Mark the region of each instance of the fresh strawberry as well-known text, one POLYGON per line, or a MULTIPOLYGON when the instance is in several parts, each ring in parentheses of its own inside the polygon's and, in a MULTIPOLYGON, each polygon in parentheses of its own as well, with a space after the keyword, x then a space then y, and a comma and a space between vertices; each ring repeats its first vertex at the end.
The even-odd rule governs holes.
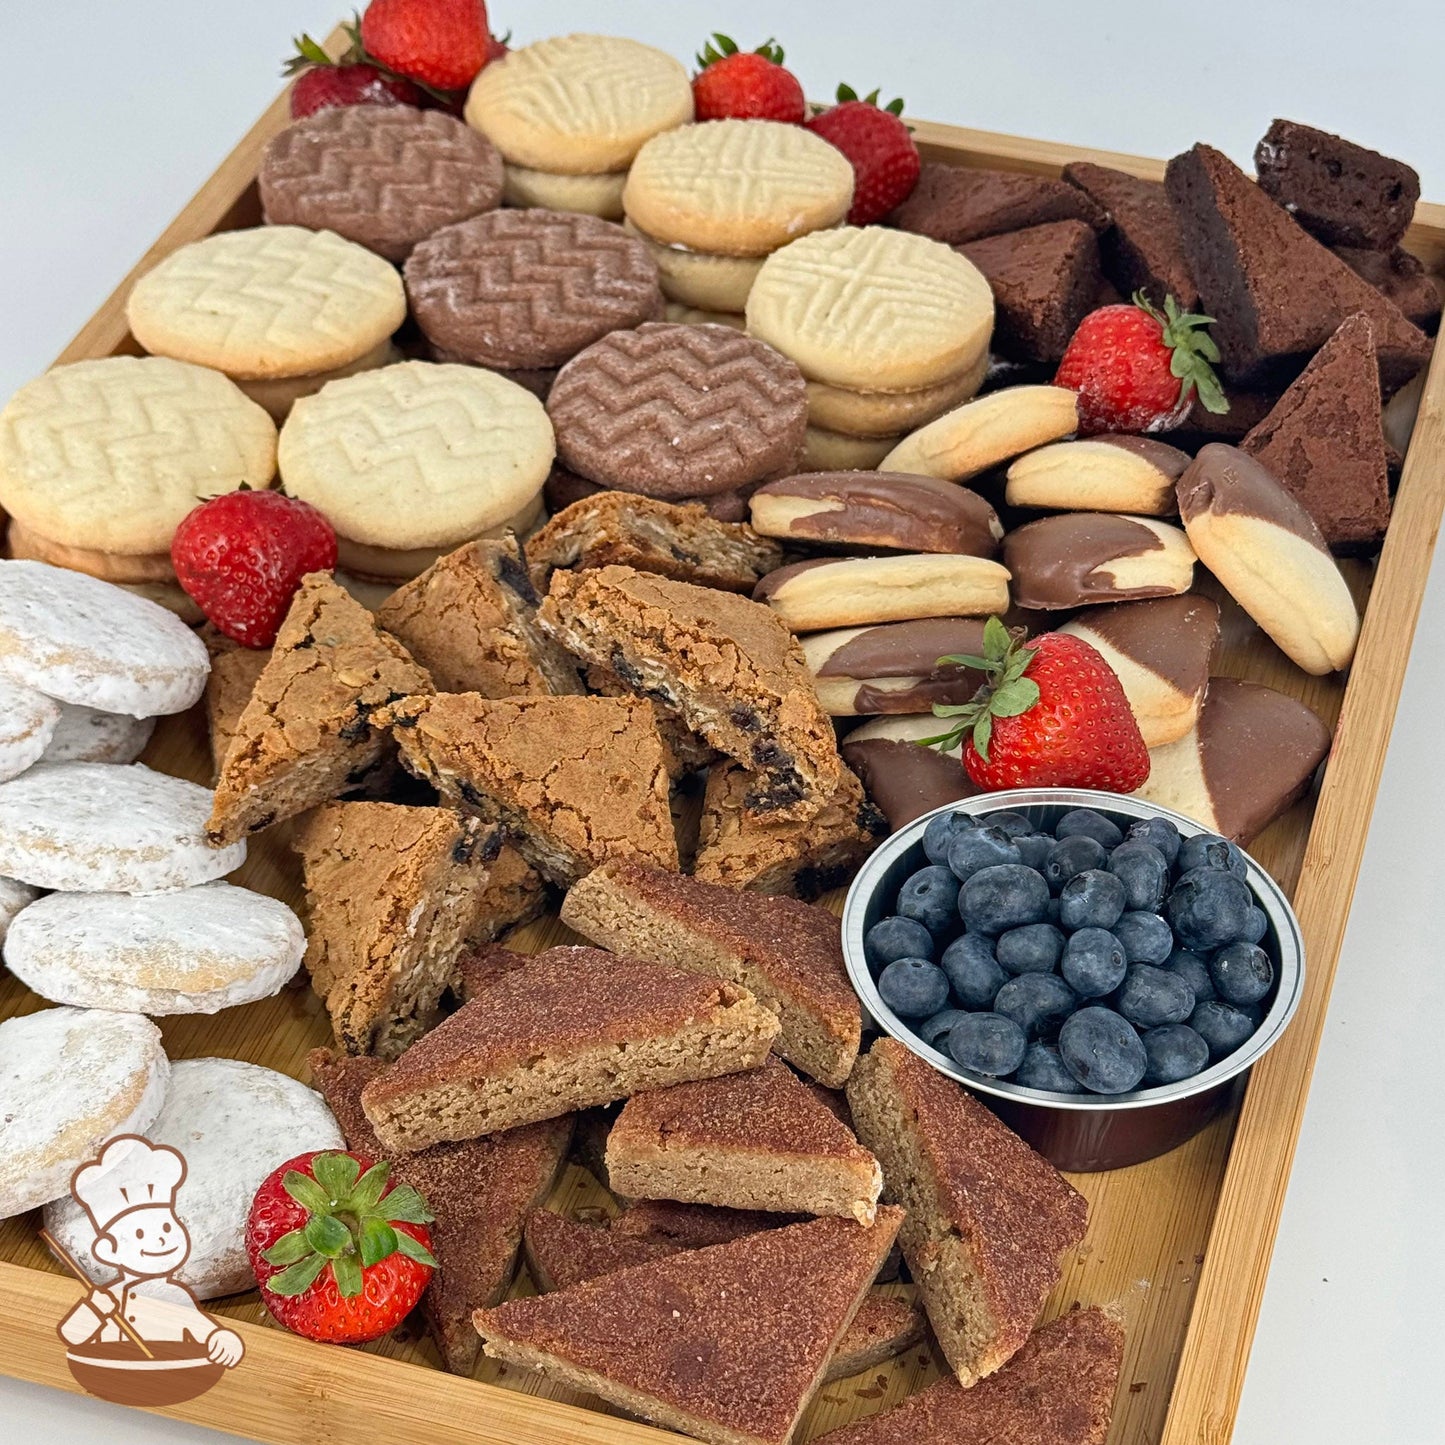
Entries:
POLYGON ((283 67, 283 73, 296 77, 290 96, 290 109, 293 119, 300 119, 329 107, 359 105, 419 105, 424 96, 417 86, 403 77, 389 74, 365 59, 356 27, 348 26, 353 42, 341 59, 334 60, 310 35, 303 34, 295 40, 295 53, 283 67))
POLYGON ((484 0, 371 0, 361 19, 360 34, 368 55, 387 69, 436 90, 453 91, 467 87, 487 62, 492 43, 484 0))
POLYGON ((510 41, 512 32, 508 30, 501 38, 489 33, 487 37, 486 55, 484 65, 500 59, 510 53, 510 41))
POLYGON ((697 121, 731 118, 764 119, 801 125, 807 113, 803 88, 795 76, 783 66, 784 52, 771 38, 752 52, 740 52, 734 40, 717 32, 696 58, 700 69, 692 84, 697 121))
POLYGON ((1130 302, 1106 306, 1089 313, 1078 326, 1059 365, 1054 384, 1078 392, 1080 434, 1158 432, 1181 424, 1196 393, 1207 411, 1226 413, 1229 405, 1210 364, 1219 361, 1219 348, 1204 328, 1214 322, 1212 317, 1181 312, 1172 295, 1166 297, 1162 314, 1140 290, 1130 302))
POLYGON ((341 1344, 363 1343, 381 1337, 402 1322, 418 1302, 436 1267, 427 1225, 433 1218, 420 1194, 408 1184, 389 1185, 389 1165, 339 1151, 312 1151, 297 1156, 273 1171, 262 1183, 251 1204, 245 1231, 245 1249, 267 1310, 285 1327, 312 1340, 341 1344))
POLYGON ((242 488, 201 503, 183 519, 173 536, 170 555, 180 585, 222 633, 250 648, 266 648, 272 644, 303 575, 336 567, 337 536, 324 515, 309 504, 272 490, 242 488))
POLYGON ((839 104, 806 122, 807 127, 842 151, 855 168, 855 191, 847 220, 854 225, 870 225, 880 220, 908 197, 919 179, 921 160, 908 128, 900 118, 904 101, 896 99, 881 109, 877 104, 878 90, 861 100, 849 86, 840 84, 837 95, 839 104))
POLYGON ((949 732, 928 742, 950 748, 962 740, 962 759, 974 784, 987 791, 1024 787, 1071 787, 1128 793, 1142 785, 1150 771, 1149 755, 1118 678, 1095 647, 1067 633, 1046 633, 1025 644, 996 617, 986 622, 983 657, 947 657, 939 661, 985 672, 987 680, 973 700, 963 705, 934 704, 935 715, 952 720, 949 732))

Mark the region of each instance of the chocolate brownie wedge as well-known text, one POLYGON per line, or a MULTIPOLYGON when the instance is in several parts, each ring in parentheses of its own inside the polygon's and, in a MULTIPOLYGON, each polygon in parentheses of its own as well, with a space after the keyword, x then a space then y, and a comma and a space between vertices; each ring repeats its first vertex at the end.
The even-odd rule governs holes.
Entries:
POLYGON ((1442 313, 1442 290, 1436 279, 1419 258, 1400 247, 1385 251, 1337 246, 1331 250, 1357 274, 1373 286, 1398 307, 1413 324, 1430 333, 1437 331, 1442 313))
POLYGON ((907 200, 887 217, 887 224, 953 245, 1057 221, 1078 219, 1101 231, 1108 225, 1108 213, 1088 195, 1056 179, 1004 171, 958 167, 932 162, 923 165, 917 184, 907 200))
POLYGON ((716 1445, 783 1445, 790 1438, 897 1232, 901 1210, 884 1208, 871 1228, 840 1219, 820 1219, 623 1269, 563 1291, 475 1312, 474 1320, 489 1357, 540 1371, 551 1380, 594 1393, 634 1415, 716 1445))
MULTIPOLYGON (((434 1252, 440 1265, 423 1298, 423 1312, 448 1371, 470 1376, 480 1355, 481 1343, 471 1322, 471 1311, 500 1303, 510 1288, 517 1268, 524 1222, 552 1189, 564 1161, 573 1122, 568 1116, 465 1142, 444 1144, 392 1161, 392 1177, 419 1190, 436 1220, 431 1227, 434 1252)), ((343 1057, 318 1049, 308 1056, 312 1079, 336 1117, 349 1149, 373 1159, 388 1156, 363 1113, 359 1097, 368 1083, 385 1073, 387 1065, 373 1058, 343 1057)))
POLYGON ((628 862, 614 862, 596 870, 573 886, 562 904, 561 920, 586 938, 613 951, 721 978, 745 988, 781 1020, 775 1051, 823 1084, 840 1087, 850 1072, 860 1044, 861 1010, 844 968, 838 920, 828 912, 793 899, 750 894, 628 862))
POLYGON ((758 781, 744 802, 752 812, 802 820, 816 816, 843 773, 830 720, 817 701, 802 650, 787 627, 768 607, 744 598, 615 566, 578 574, 556 573, 538 616, 543 628, 576 655, 607 667, 641 694, 676 710, 689 726, 716 748, 754 770, 758 781))
POLYGON ((1046 1162, 960 1086, 942 1075, 894 1040, 883 1037, 859 1061, 846 1089, 859 1137, 881 1159, 886 1181, 885 1196, 908 1210, 899 1240, 944 1355, 962 1385, 969 1386, 999 1369, 1024 1344, 1061 1272, 1061 1256, 1083 1240, 1088 1214, 1087 1202, 1046 1162))
POLYGON ((367 1117, 387 1149, 411 1153, 443 1141, 473 1138, 620 1099, 642 1090, 756 1067, 764 1061, 779 1025, 747 990, 678 970, 589 948, 563 947, 539 955, 528 965, 498 979, 407 1050, 388 1073, 368 1086, 362 1099, 367 1117))
POLYGON ((215 846, 224 845, 338 796, 376 764, 390 744, 386 733, 370 725, 373 711, 407 696, 431 692, 430 678, 400 643, 378 629, 374 617, 326 572, 304 577, 280 629, 271 654, 238 721, 217 782, 206 838, 215 846))

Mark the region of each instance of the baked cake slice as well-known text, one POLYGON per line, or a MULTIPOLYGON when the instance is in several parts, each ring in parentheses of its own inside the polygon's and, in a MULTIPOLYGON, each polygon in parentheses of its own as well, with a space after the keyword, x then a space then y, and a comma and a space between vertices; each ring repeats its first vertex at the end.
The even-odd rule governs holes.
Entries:
POLYGON ((803 651, 786 625, 769 607, 746 598, 621 567, 607 567, 585 573, 556 573, 538 616, 544 628, 585 662, 603 664, 643 697, 653 698, 678 712, 691 728, 720 751, 752 768, 754 776, 744 804, 754 812, 798 820, 814 817, 837 788, 843 771, 831 721, 817 700, 803 651))
MULTIPOLYGON (((647 699, 667 756, 670 775, 676 780, 707 767, 721 755, 692 730, 677 712, 653 699, 647 699)), ((637 693, 609 668, 599 664, 591 664, 584 669, 584 677, 589 690, 604 696, 617 697, 636 697, 637 693)))
POLYGON ((1062 220, 1079 219, 1101 232, 1108 225, 1108 213, 1089 196, 1055 178, 930 162, 923 164, 918 181, 910 196, 887 218, 887 224, 953 245, 1062 220))
POLYGON ((240 719, 249 701, 256 683, 271 657, 271 649, 251 649, 234 642, 209 625, 200 630, 211 660, 211 669, 207 678, 204 699, 209 735, 214 777, 219 777, 240 719))
POLYGON ((584 690, 570 657, 538 629, 534 616, 540 601, 516 538, 473 541, 448 554, 390 595, 375 613, 380 626, 398 639, 429 673, 437 690, 450 693, 476 693, 488 698, 580 693, 584 690))
POLYGON ((891 1038, 881 1038, 859 1061, 846 1089, 859 1137, 880 1159, 886 1183, 885 1196, 908 1210, 899 1240, 945 1359, 966 1387, 998 1370, 1024 1344, 1061 1272, 1061 1255, 1081 1243, 1087 1223, 1088 1204, 1052 1167, 963 1089, 891 1038))
POLYGON ((668 759, 648 704, 636 698, 548 697, 487 700, 474 693, 411 697, 383 714, 393 728, 408 767, 438 788, 444 800, 470 809, 503 826, 525 859, 549 880, 564 886, 614 856, 636 857, 674 871, 679 863, 671 811, 668 759))
POLYGON ((902 1211, 884 1207, 872 1227, 834 1218, 811 1221, 616 1271, 573 1288, 476 1312, 474 1319, 488 1357, 540 1371, 550 1380, 593 1393, 636 1416, 717 1445, 784 1445, 823 1378, 830 1360, 890 1246, 902 1211))
MULTIPOLYGON (((393 1179, 410 1184, 422 1194, 436 1220, 430 1227, 439 1267, 423 1298, 423 1312, 449 1372, 470 1376, 480 1354, 480 1341, 471 1322, 471 1311, 499 1303, 510 1289, 518 1264, 524 1221, 551 1191, 565 1159, 572 1119, 564 1117, 466 1142, 443 1144, 391 1162, 393 1179)), ((313 1081, 334 1114, 349 1149, 374 1159, 388 1156, 365 1117, 360 1102, 361 1090, 389 1067, 379 1059, 338 1056, 320 1048, 308 1056, 313 1081)))
POLYGON ((677 1249, 698 1249, 728 1242, 759 1231, 801 1221, 797 1218, 772 1212, 730 1209, 660 1200, 639 1200, 631 1203, 611 1221, 610 1228, 620 1235, 645 1234, 666 1239, 677 1249))
POLYGON ((858 1053, 862 1012, 844 967, 839 921, 827 911, 789 898, 739 894, 733 890, 625 861, 606 864, 575 884, 564 900, 560 918, 575 931, 609 950, 722 978, 747 989, 781 1021, 775 1051, 820 1082, 835 1087, 846 1081, 858 1053))
POLYGON ((472 926, 467 939, 468 945, 487 945, 508 931, 540 916, 549 906, 551 891, 540 873, 530 865, 513 844, 504 841, 497 854, 491 861, 479 896, 472 926))
POLYGON ((304 577, 238 722, 216 785, 213 810, 206 829, 208 842, 220 847, 338 796, 376 763, 390 744, 387 734, 371 726, 371 713, 403 698, 432 691, 430 680, 398 641, 379 630, 372 615, 325 572, 304 577))
POLYGON ((467 1139, 606 1103, 650 1088, 757 1067, 767 1058, 778 1020, 742 988, 671 968, 582 947, 559 947, 536 956, 527 966, 503 975, 411 1047, 386 1074, 367 1087, 363 1101, 367 1116, 387 1149, 409 1153, 446 1140, 467 1139))

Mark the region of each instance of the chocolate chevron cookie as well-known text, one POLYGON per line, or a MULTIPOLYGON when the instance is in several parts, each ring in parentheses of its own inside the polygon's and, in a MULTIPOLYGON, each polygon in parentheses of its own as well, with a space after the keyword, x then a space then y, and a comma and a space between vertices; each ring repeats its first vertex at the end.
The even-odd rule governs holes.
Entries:
POLYGON ((1189 539, 1206 565, 1240 605, 1300 668, 1318 676, 1347 666, 1354 654, 1360 623, 1353 597, 1317 526, 1306 511, 1265 466, 1238 449, 1217 443, 1205 446, 1177 484, 1180 510, 1189 539))
POLYGON ((357 106, 329 107, 289 126, 268 142, 259 166, 258 183, 266 221, 334 232, 393 261, 404 260, 414 245, 440 228, 495 208, 502 198, 502 159, 487 138, 441 110, 422 111, 410 106, 357 106))
POLYGON ((984 622, 971 618, 928 618, 881 625, 816 633, 801 640, 820 704, 833 716, 919 713, 938 703, 955 704, 968 701, 984 680, 983 673, 940 661, 946 656, 981 654, 984 622))
POLYGON ((598 484, 666 499, 698 498, 751 485, 795 462, 806 427, 805 386, 798 368, 770 347, 724 327, 647 323, 631 331, 617 331, 584 350, 561 370, 546 407, 556 432, 559 459, 565 466, 598 484))
POLYGON ((1184 531, 1151 518, 1081 512, 1045 517, 1010 532, 1004 540, 1004 560, 1013 578, 1015 603, 1034 610, 1061 610, 1110 602, 1163 597, 1187 592, 1192 583, 1195 554, 1184 531))
POLYGON ((1169 516, 1177 513, 1176 483, 1190 462, 1188 454, 1154 438, 1130 435, 1102 435, 1043 447, 1015 460, 1008 469, 1005 499, 1012 506, 1057 510, 1097 511, 1169 516))
POLYGON ((884 815, 892 832, 933 809, 980 792, 962 766, 958 747, 946 752, 927 745, 925 740, 940 735, 940 720, 931 713, 877 717, 852 731, 845 738, 840 749, 845 762, 859 776, 870 799, 884 815))

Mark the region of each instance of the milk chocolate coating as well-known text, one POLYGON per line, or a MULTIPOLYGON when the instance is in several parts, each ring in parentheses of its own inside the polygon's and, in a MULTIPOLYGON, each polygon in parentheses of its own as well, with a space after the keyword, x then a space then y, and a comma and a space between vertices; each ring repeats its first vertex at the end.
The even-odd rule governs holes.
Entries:
POLYGON ((1238 448, 1217 442, 1204 446, 1179 481, 1177 491, 1181 515, 1186 524, 1207 513, 1216 516, 1232 515, 1251 517, 1273 524, 1299 537, 1328 555, 1328 548, 1311 516, 1263 464, 1238 448))
POLYGON ((1192 594, 1100 608, 1079 619, 1075 625, 1085 628, 1122 653, 1163 678, 1183 694, 1196 695, 1205 685, 1219 637, 1219 606, 1211 599, 1192 594))
POLYGON ((1191 459, 1186 452, 1150 437, 1125 434, 1101 434, 1088 439, 1109 445, 1134 454, 1147 462, 1171 480, 1177 480, 1189 466, 1191 459))
POLYGON ((788 564, 769 573, 759 581, 752 594, 753 601, 766 601, 772 597, 790 580, 801 573, 825 566, 831 566, 845 559, 833 558, 815 558, 804 561, 788 564))
POLYGON ((970 618, 931 618, 869 627, 837 648, 816 670, 817 677, 855 678, 859 681, 853 705, 860 714, 928 712, 935 703, 953 704, 968 701, 985 679, 981 672, 952 666, 938 667, 938 660, 945 655, 979 654, 983 646, 984 621, 970 618), (870 684, 888 678, 918 678, 918 684, 905 690, 881 688, 870 684))
POLYGON ((1169 585, 1118 589, 1105 576, 1093 575, 1098 568, 1120 557, 1163 550, 1164 544, 1152 530, 1124 516, 1102 513, 1068 513, 1038 519, 1008 534, 1004 542, 1004 563, 1012 575, 1013 600, 1017 606, 1033 610, 1063 610, 1090 603, 1167 596, 1174 591, 1169 585))
MULTIPOLYGON (((850 744, 845 738, 840 751, 846 763, 859 775, 871 800, 886 817, 890 830, 894 832, 929 810, 979 793, 960 762, 920 743, 876 738, 850 744)), ((940 719, 939 730, 943 731, 947 724, 940 719)))

